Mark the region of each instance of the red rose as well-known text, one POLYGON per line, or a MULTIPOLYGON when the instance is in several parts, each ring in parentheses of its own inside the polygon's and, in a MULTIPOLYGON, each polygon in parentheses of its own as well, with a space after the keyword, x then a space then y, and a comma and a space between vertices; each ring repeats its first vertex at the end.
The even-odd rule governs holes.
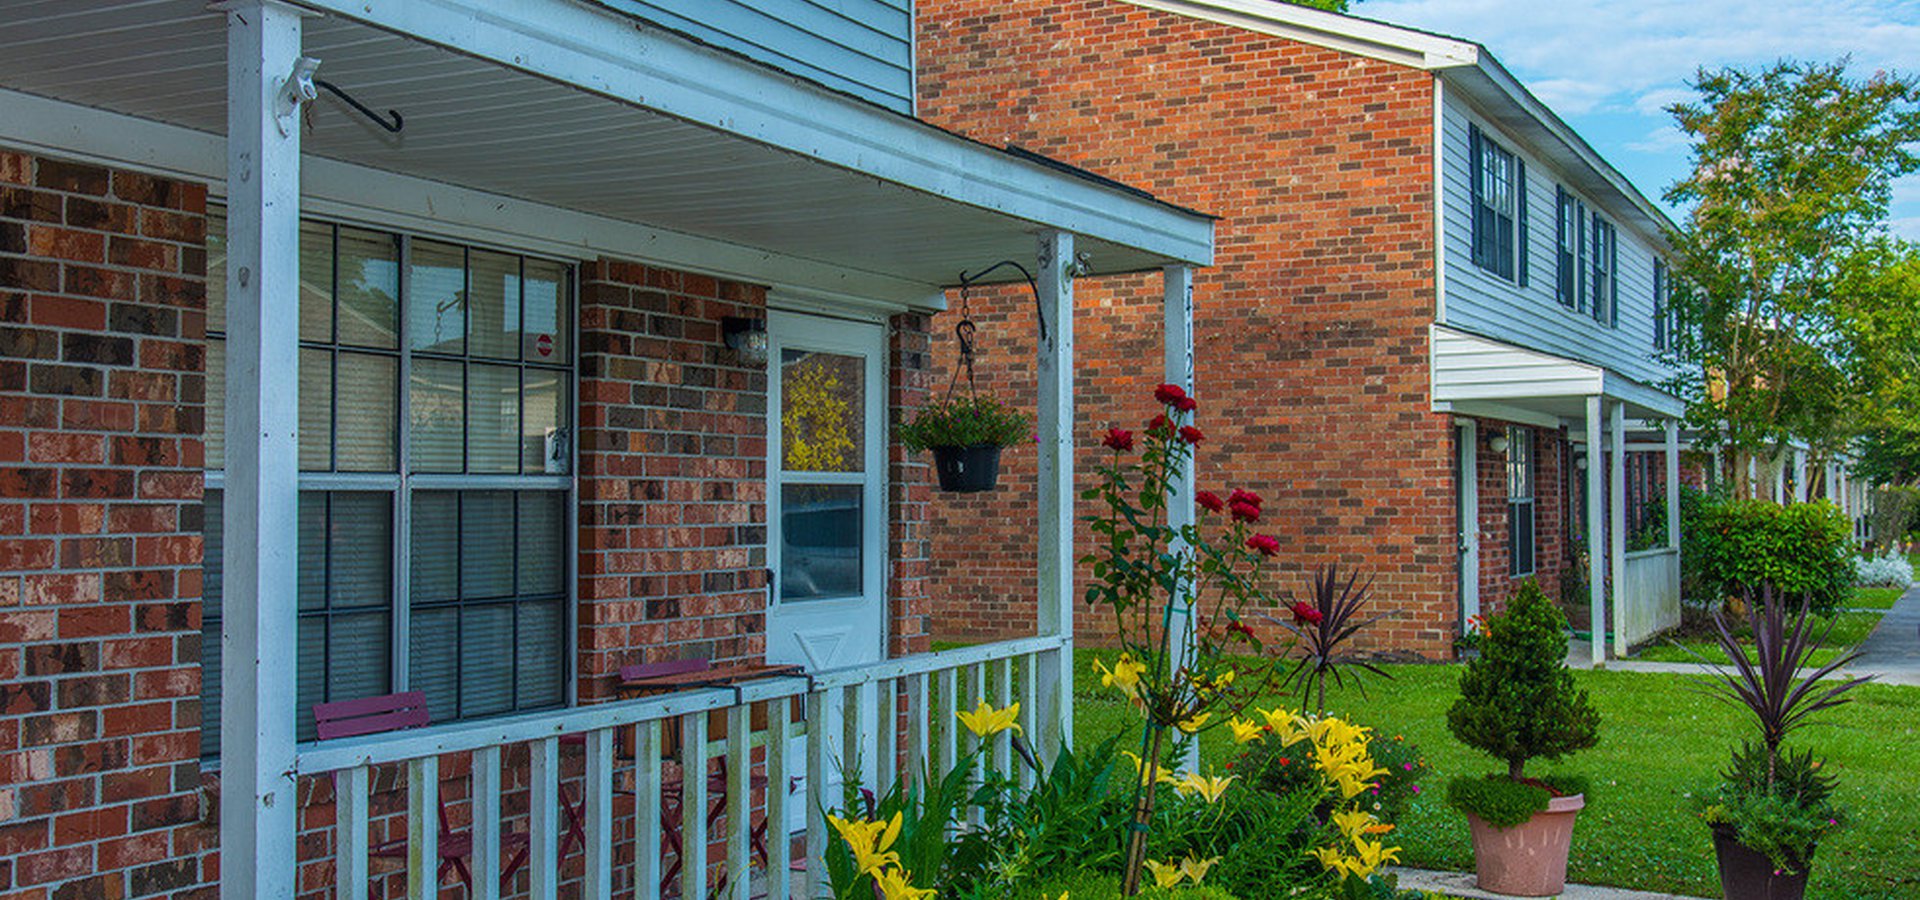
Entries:
POLYGON ((1250 537, 1247 541, 1247 547, 1267 557, 1272 557, 1277 555, 1279 551, 1279 542, 1274 536, 1257 534, 1250 537))
POLYGON ((1298 624, 1319 624, 1323 619, 1321 612, 1314 606, 1304 601, 1297 601, 1290 606, 1290 610, 1298 624))
POLYGON ((1116 451, 1128 451, 1134 448, 1134 436, 1131 431, 1117 427, 1109 429, 1102 441, 1103 445, 1116 451))
POLYGON ((1154 394, 1155 400, 1163 405, 1178 406, 1181 401, 1189 400, 1187 393, 1183 388, 1177 385, 1163 383, 1156 387, 1154 394))
POLYGON ((1229 633, 1237 632, 1243 634, 1249 639, 1253 639, 1256 636, 1254 630, 1244 622, 1235 620, 1226 627, 1229 633))
POLYGON ((1225 502, 1215 493, 1203 490, 1196 494, 1195 500, 1198 505, 1210 512, 1217 513, 1222 512, 1225 508, 1225 502))
POLYGON ((1256 493, 1240 489, 1236 489, 1230 494, 1229 503, 1243 503, 1251 506, 1257 510, 1263 506, 1263 499, 1256 493))
POLYGON ((1197 410, 1197 402, 1191 396, 1181 397, 1172 404, 1177 411, 1184 413, 1191 413, 1197 410))
POLYGON ((1172 426, 1167 417, 1163 414, 1158 414, 1147 424, 1147 430, 1151 433, 1163 433, 1171 431, 1172 426))
POLYGON ((1180 427, 1179 432, 1179 436, 1181 440, 1191 445, 1198 445, 1204 438, 1202 431, 1196 427, 1189 425, 1180 427))
POLYGON ((1238 501, 1230 501, 1229 507, 1233 520, 1255 524, 1260 520, 1261 512, 1260 507, 1238 501))

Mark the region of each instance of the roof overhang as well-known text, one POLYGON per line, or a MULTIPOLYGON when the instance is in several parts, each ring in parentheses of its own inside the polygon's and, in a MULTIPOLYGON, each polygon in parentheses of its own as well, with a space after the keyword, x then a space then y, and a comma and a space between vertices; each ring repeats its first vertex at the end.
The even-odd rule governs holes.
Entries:
POLYGON ((1481 43, 1278 0, 1127 0, 1133 4, 1308 43, 1432 72, 1480 111, 1566 175, 1574 187, 1650 239, 1665 242, 1664 232, 1675 227, 1668 217, 1545 104, 1536 99, 1481 43))
MULTIPOLYGON (((580 252, 605 252, 809 292, 938 308, 941 289, 999 259, 1032 259, 1040 232, 1070 231, 1096 274, 1211 264, 1212 218, 1084 174, 998 150, 592 3, 564 0, 482 3, 465 0, 298 0, 317 14, 305 24, 303 52, 322 61, 320 74, 376 108, 401 110, 406 130, 388 136, 328 95, 308 107, 303 138, 308 198, 395 204, 356 182, 367 179, 417 195, 413 215, 431 220, 448 201, 478 213, 491 201, 503 221, 515 209, 603 221, 633 240, 587 239, 580 252)), ((198 0, 0 0, 0 141, 79 149, 111 161, 223 181, 227 44, 223 17, 198 0)))
POLYGON ((1584 421, 1590 397, 1625 403, 1628 418, 1644 420, 1679 418, 1686 410, 1682 399, 1634 381, 1602 367, 1509 344, 1435 324, 1431 328, 1432 403, 1437 411, 1518 421, 1552 427, 1584 421))

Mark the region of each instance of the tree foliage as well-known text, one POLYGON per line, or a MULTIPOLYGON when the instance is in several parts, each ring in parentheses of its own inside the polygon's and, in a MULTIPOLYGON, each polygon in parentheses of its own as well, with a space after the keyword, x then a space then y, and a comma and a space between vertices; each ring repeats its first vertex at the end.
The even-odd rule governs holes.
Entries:
POLYGON ((1741 460, 1747 454, 1773 454, 1791 437, 1808 440, 1821 455, 1841 448, 1859 430, 1883 420, 1920 415, 1899 404, 1913 396, 1913 353, 1920 336, 1920 267, 1914 247, 1885 234, 1893 179, 1920 169, 1912 144, 1920 138, 1920 81, 1882 72, 1863 80, 1850 77, 1845 60, 1830 65, 1781 62, 1760 70, 1701 71, 1694 80, 1699 100, 1669 108, 1693 144, 1693 170, 1666 193, 1669 200, 1693 205, 1687 223, 1676 235, 1674 310, 1681 322, 1674 353, 1689 363, 1681 386, 1692 400, 1691 422, 1741 460))

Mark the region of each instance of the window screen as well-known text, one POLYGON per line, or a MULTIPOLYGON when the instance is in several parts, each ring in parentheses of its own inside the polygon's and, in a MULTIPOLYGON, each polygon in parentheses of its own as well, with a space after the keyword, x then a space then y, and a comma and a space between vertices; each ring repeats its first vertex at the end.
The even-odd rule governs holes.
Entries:
MULTIPOLYGON (((435 722, 557 705, 566 700, 569 508, 572 491, 572 271, 563 263, 331 223, 302 223, 299 278, 300 460, 297 734, 312 739, 311 704, 416 689, 426 692, 435 722)), ((222 509, 225 378, 225 228, 217 210, 209 221, 205 535, 203 755, 217 756, 219 741, 222 509)))
POLYGON ((1511 426, 1508 430, 1508 445, 1506 470, 1509 519, 1510 574, 1516 577, 1533 575, 1536 567, 1536 483, 1535 449, 1531 429, 1511 426))

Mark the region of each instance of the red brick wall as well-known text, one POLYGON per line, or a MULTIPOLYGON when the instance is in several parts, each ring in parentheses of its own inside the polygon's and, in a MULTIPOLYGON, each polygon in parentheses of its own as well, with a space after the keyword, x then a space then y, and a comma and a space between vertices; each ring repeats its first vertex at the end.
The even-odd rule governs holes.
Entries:
POLYGON ((724 663, 764 657, 767 375, 763 368, 741 365, 724 343, 721 329, 724 316, 764 317, 765 288, 624 262, 604 260, 581 267, 579 542, 579 651, 582 698, 606 696, 610 675, 625 664, 699 656, 724 663))
POLYGON ((1506 453, 1492 449, 1493 439, 1508 435, 1509 421, 1478 420, 1480 606, 1483 616, 1495 615, 1528 576, 1536 580, 1549 598, 1558 599, 1568 564, 1565 525, 1565 436, 1562 430, 1531 427, 1536 455, 1535 486, 1534 574, 1516 577, 1512 572, 1506 453))
POLYGON ((204 829, 189 828, 199 815, 200 500, 202 459, 205 189, 201 186, 0 149, 0 894, 24 899, 177 895, 203 883, 204 829))
MULTIPOLYGON (((1372 643, 1437 655, 1448 652, 1457 606, 1451 426, 1429 409, 1427 328, 1434 315, 1432 78, 1424 72, 1109 0, 927 0, 919 6, 922 115, 989 143, 1017 143, 1152 191, 1167 200, 1224 216, 1216 229, 1216 265, 1196 277, 1197 421, 1208 435, 1198 471, 1202 488, 1252 488, 1267 497, 1268 523, 1283 545, 1282 587, 1300 590, 1307 570, 1332 561, 1373 573, 1377 602, 1400 613, 1372 628, 1372 643)), ((1031 633, 1033 625, 1033 451, 1024 445, 1007 454, 1008 483, 985 497, 936 496, 932 524, 936 635, 975 638, 1031 633)), ((1076 398, 1083 474, 1108 424, 1136 425, 1149 416, 1161 358, 1159 278, 1083 279, 1076 287, 1076 398)), ((1032 408, 1033 303, 1023 293, 981 292, 968 301, 983 335, 982 384, 1032 408)), ((937 340, 933 358, 943 370, 953 364, 949 342, 937 340)), ((936 320, 935 338, 945 338, 956 313, 936 320)))
MULTIPOLYGON (((890 441, 888 450, 889 468, 889 652, 896 656, 931 650, 929 579, 931 546, 928 523, 932 508, 931 469, 923 455, 910 454, 900 444, 890 441)), ((930 351, 929 316, 919 314, 896 315, 889 321, 889 435, 928 399, 932 382, 930 351)))

